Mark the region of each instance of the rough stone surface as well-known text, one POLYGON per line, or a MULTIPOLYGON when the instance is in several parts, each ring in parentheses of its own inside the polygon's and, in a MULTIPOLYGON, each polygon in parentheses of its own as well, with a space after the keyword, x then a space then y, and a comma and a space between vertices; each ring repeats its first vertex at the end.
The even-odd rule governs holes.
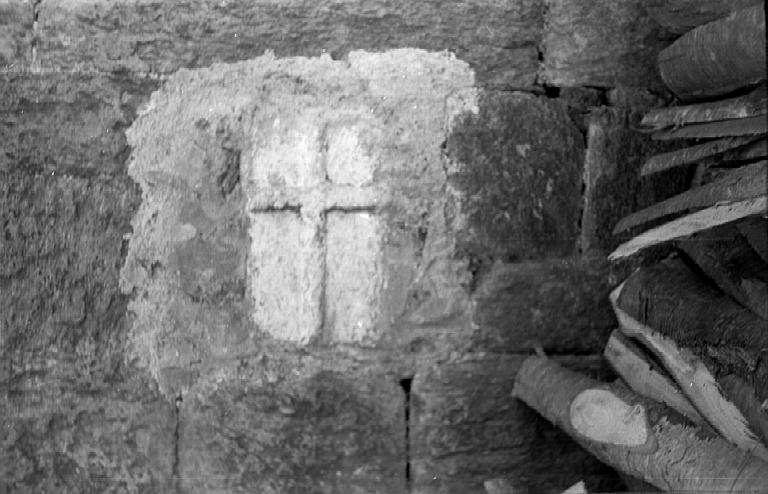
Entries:
POLYGON ((604 256, 621 243, 631 238, 637 229, 617 235, 612 234, 613 229, 620 219, 629 214, 680 192, 688 188, 692 171, 690 167, 682 167, 647 177, 640 177, 640 169, 646 160, 655 154, 671 150, 670 144, 651 140, 650 136, 635 131, 643 113, 636 108, 599 108, 590 113, 587 140, 587 148, 584 164, 584 199, 579 243, 581 252, 589 256, 604 256))
MULTIPOLYGON (((590 492, 622 491, 614 473, 577 445, 567 436, 512 396, 514 377, 525 356, 470 355, 459 360, 429 366, 417 372, 413 382, 410 411, 410 440, 412 493, 484 493, 483 482, 490 479, 505 478, 515 487, 515 492, 560 493, 579 480, 584 480, 590 492)), ((608 377, 599 359, 571 357, 564 364, 603 379, 608 377)))
POLYGON ((611 87, 619 85, 663 88, 656 65, 656 54, 670 43, 671 37, 647 14, 643 0, 546 0, 547 10, 542 44, 543 58, 540 74, 541 81, 552 86, 590 86, 611 87))
POLYGON ((257 492, 267 494, 355 492, 360 493, 405 493, 405 413, 404 394, 394 377, 375 370, 339 366, 339 362, 328 358, 324 363, 309 357, 279 357, 270 352, 270 356, 251 357, 221 368, 208 379, 199 381, 185 397, 181 410, 179 453, 180 491, 192 493, 223 492, 257 492))
POLYGON ((51 378, 42 369, 31 369, 11 382, 0 384, 0 492, 36 493, 40 492, 75 493, 116 492, 172 492, 172 476, 175 417, 174 405, 161 399, 146 380, 136 380, 120 383, 99 384, 92 380, 84 385, 73 385, 70 381, 51 378))
POLYGON ((244 63, 176 74, 154 98, 128 134, 134 151, 128 171, 141 185, 144 201, 133 222, 134 232, 122 277, 123 289, 134 294, 130 309, 135 315, 128 353, 160 377, 163 367, 188 369, 198 362, 256 348, 263 335, 302 344, 344 343, 373 346, 386 339, 400 319, 423 325, 435 318, 460 317, 467 313, 467 262, 457 255, 455 230, 463 228, 464 215, 453 206, 454 196, 444 194, 447 180, 441 147, 457 116, 476 111, 473 75, 466 64, 446 54, 432 54, 418 50, 396 50, 381 54, 351 53, 348 62, 336 62, 327 57, 278 59, 268 56, 244 63))
POLYGON ((77 176, 88 176, 96 174, 115 174, 123 171, 130 151, 126 141, 124 131, 134 119, 137 108, 158 85, 157 81, 95 75, 62 73, 52 74, 10 73, 0 74, 0 91, 3 95, 0 105, 0 172, 20 170, 36 173, 64 173, 77 176))
POLYGON ((33 2, 28 0, 0 0, 0 72, 8 72, 17 70, 28 65, 31 61, 34 17, 33 2))
POLYGON ((409 47, 438 51, 450 50, 471 64, 482 83, 517 87, 533 86, 538 65, 537 52, 543 20, 543 6, 541 0, 520 0, 501 2, 491 0, 447 1, 431 0, 418 2, 377 0, 351 1, 331 0, 271 0, 256 2, 237 0, 223 2, 203 0, 145 1, 113 2, 98 0, 44 0, 40 6, 38 58, 43 67, 171 73, 182 67, 204 67, 216 62, 231 62, 258 57, 271 49, 279 56, 317 56, 325 52, 338 60, 353 50, 377 51, 409 47))
POLYGON ((58 352, 79 356, 84 372, 110 366, 122 360, 122 349, 125 333, 123 322, 127 299, 118 289, 118 274, 124 257, 123 236, 130 231, 130 219, 138 206, 139 196, 135 187, 126 179, 80 179, 57 176, 12 173, 1 175, 0 184, 0 299, 4 302, 0 314, 0 351, 5 359, 14 355, 26 358, 58 352))
POLYGON ((479 96, 479 111, 457 117, 446 147, 449 164, 449 183, 458 195, 459 213, 467 219, 459 240, 459 249, 466 255, 482 263, 492 260, 515 261, 536 258, 569 256, 575 252, 578 232, 581 163, 583 159, 583 138, 569 116, 565 104, 524 93, 486 92, 479 96))
POLYGON ((613 274, 609 266, 602 259, 588 260, 562 260, 495 265, 481 279, 473 296, 474 315, 473 322, 477 328, 471 345, 478 350, 510 353, 530 351, 537 344, 551 352, 600 352, 616 323, 608 298, 610 291, 622 278, 613 274))

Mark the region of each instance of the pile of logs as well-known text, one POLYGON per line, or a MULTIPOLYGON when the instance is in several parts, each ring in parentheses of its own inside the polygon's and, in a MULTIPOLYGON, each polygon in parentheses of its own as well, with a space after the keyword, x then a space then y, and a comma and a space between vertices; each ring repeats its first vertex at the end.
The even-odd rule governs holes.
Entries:
POLYGON ((528 358, 515 379, 515 395, 569 434, 595 456, 624 474, 666 491, 707 492, 768 492, 768 255, 767 112, 765 12, 762 1, 667 0, 650 7, 662 24, 685 33, 659 55, 660 74, 680 104, 651 111, 642 120, 643 129, 659 140, 681 140, 682 148, 650 158, 638 173, 647 175, 683 165, 695 169, 690 190, 627 216, 616 225, 615 232, 634 233, 608 257, 614 261, 627 258, 653 245, 666 243, 674 247, 672 255, 650 263, 648 259, 610 295, 619 326, 605 345, 604 355, 621 379, 605 384, 562 368, 542 354, 528 358))

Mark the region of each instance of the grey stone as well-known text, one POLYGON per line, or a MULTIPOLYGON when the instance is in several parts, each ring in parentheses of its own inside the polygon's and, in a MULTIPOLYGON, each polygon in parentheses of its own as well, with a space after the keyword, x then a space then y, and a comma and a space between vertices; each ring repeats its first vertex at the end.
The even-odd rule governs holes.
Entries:
POLYGON ((436 51, 449 50, 472 65, 482 83, 515 87, 533 86, 538 65, 537 50, 543 22, 543 6, 541 0, 519 0, 501 3, 489 0, 457 1, 406 1, 367 0, 352 2, 333 0, 292 1, 276 0, 253 2, 246 0, 227 1, 191 0, 122 2, 65 0, 44 0, 40 6, 38 56, 41 66, 67 69, 128 70, 138 72, 171 73, 183 67, 206 67, 215 62, 231 62, 259 57, 270 49, 278 56, 317 56, 326 53, 339 60, 353 50, 379 51, 395 48, 419 48, 436 51))
POLYGON ((175 409, 173 405, 160 397, 147 380, 138 379, 106 384, 95 379, 82 386, 47 375, 44 369, 34 369, 15 377, 12 383, 0 383, 0 492, 52 492, 69 493, 114 492, 173 492, 172 471, 174 460, 175 409))
POLYGON ((540 74, 541 81, 552 86, 588 86, 611 87, 620 85, 629 86, 663 88, 656 64, 656 55, 671 42, 672 38, 646 11, 644 0, 546 0, 547 10, 542 46, 543 58, 540 74))
POLYGON ((590 260, 567 259, 494 265, 481 279, 473 296, 473 322, 477 329, 472 338, 472 349, 507 353, 531 351, 535 345, 541 345, 545 350, 559 353, 572 352, 600 352, 611 332, 617 325, 608 297, 610 291, 621 279, 604 260, 599 258, 590 260))
POLYGON ((635 211, 683 191, 690 185, 691 166, 686 166, 645 177, 640 177, 640 169, 646 160, 655 154, 670 150, 677 144, 662 143, 652 140, 649 135, 640 133, 636 129, 642 115, 642 107, 595 108, 588 118, 587 148, 584 164, 584 198, 579 245, 581 252, 589 256, 605 256, 621 243, 632 237, 635 230, 616 235, 612 234, 613 229, 620 219, 635 211))
POLYGON ((324 365, 311 358, 288 357, 285 361, 271 353, 269 357, 241 359, 237 369, 223 371, 222 377, 199 381, 185 396, 181 409, 179 453, 180 491, 192 493, 219 491, 273 493, 384 493, 405 492, 405 419, 404 396, 394 377, 369 368, 341 368, 329 358, 324 365))
POLYGON ((32 173, 64 173, 75 176, 113 175, 125 172, 125 164, 130 152, 124 131, 132 122, 138 107, 158 85, 160 81, 118 77, 110 77, 94 74, 8 72, 0 75, 0 92, 4 95, 0 105, 0 172, 21 171, 32 173))
POLYGON ((34 2, 27 0, 3 0, 0 4, 0 72, 20 70, 29 65, 32 55, 34 12, 34 2))
POLYGON ((446 152, 449 163, 449 182, 460 195, 459 214, 467 218, 459 237, 459 250, 465 255, 478 259, 481 263, 495 260, 512 261, 568 256, 576 252, 581 171, 584 150, 582 136, 569 117, 566 105, 557 101, 522 93, 483 91, 479 97, 479 112, 466 113, 456 118, 447 142, 446 152))
POLYGON ((5 357, 62 354, 71 356, 79 352, 85 379, 90 372, 109 372, 123 360, 123 345, 126 328, 124 317, 128 299, 118 290, 118 274, 124 258, 124 235, 130 231, 130 220, 139 203, 138 189, 126 178, 98 179, 82 179, 60 176, 9 173, 0 182, 0 297, 3 301, 3 309, 0 313, 0 350, 5 357))

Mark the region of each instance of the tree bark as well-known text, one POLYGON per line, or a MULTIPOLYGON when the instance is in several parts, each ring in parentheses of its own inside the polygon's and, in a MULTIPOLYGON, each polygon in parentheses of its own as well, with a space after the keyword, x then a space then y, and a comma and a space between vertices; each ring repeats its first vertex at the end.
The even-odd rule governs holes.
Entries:
POLYGON ((690 349, 680 345, 673 339, 638 321, 615 305, 622 285, 612 293, 611 297, 622 332, 640 342, 659 360, 666 371, 671 375, 690 401, 721 436, 742 450, 749 452, 768 462, 768 451, 759 439, 742 410, 734 403, 723 395, 718 382, 707 365, 690 349))
POLYGON ((704 231, 686 239, 679 240, 677 244, 700 269, 726 294, 764 319, 768 319, 768 266, 755 252, 744 237, 740 235, 736 225, 731 224, 704 231))
POLYGON ((761 4, 763 0, 656 0, 647 7, 650 15, 661 25, 672 32, 678 34, 682 34, 698 26, 721 18, 736 10, 753 5, 761 4))
POLYGON ((762 4, 740 10, 726 17, 699 27, 685 34, 671 45, 660 53, 658 59, 661 76, 666 84, 676 95, 685 100, 721 95, 749 85, 758 83, 766 77, 765 13, 762 4))
POLYGON ((768 206, 768 195, 761 196, 723 204, 719 204, 676 219, 657 227, 646 231, 621 245, 609 255, 609 260, 614 261, 631 255, 645 248, 690 235, 699 231, 714 227, 751 216, 764 214, 768 206))
POLYGON ((740 451, 720 438, 710 436, 668 408, 644 398, 618 385, 607 385, 565 369, 544 356, 534 356, 526 359, 516 377, 514 394, 546 418, 564 430, 600 460, 621 471, 666 490, 684 490, 714 492, 755 491, 764 490, 768 482, 768 464, 748 453, 740 451), (582 411, 590 412, 592 428, 585 428, 581 425, 582 411), (626 432, 630 434, 611 437, 611 432, 626 432), (622 408, 626 411, 619 417, 612 413, 622 408), (590 397, 601 398, 589 402, 590 397))
POLYGON ((718 290, 706 284, 678 258, 669 258, 653 266, 640 269, 626 280, 616 300, 616 306, 641 323, 650 327, 664 336, 673 340, 679 346, 689 349, 713 371, 716 377, 733 373, 754 389, 757 398, 761 403, 768 398, 768 359, 765 355, 768 351, 768 334, 765 321, 718 290))
POLYGON ((768 124, 764 115, 750 117, 693 124, 661 131, 652 134, 653 140, 696 139, 717 138, 729 136, 755 136, 768 133, 768 124))
POLYGON ((713 102, 699 103, 691 105, 666 107, 658 108, 649 111, 642 119, 641 126, 650 130, 660 130, 665 128, 691 124, 743 118, 761 115, 768 113, 768 87, 764 83, 747 95, 713 102))
POLYGON ((669 406, 698 426, 702 426, 706 423, 703 418, 672 379, 668 377, 664 371, 651 360, 645 357, 640 347, 619 330, 615 330, 610 337, 603 354, 615 371, 632 390, 637 393, 669 406))
POLYGON ((737 227, 739 231, 747 240, 757 254, 768 263, 768 220, 765 218, 755 217, 737 222, 737 227))
POLYGON ((735 136, 702 143, 694 146, 676 150, 656 155, 646 161, 641 170, 641 175, 644 176, 660 172, 672 168, 692 163, 724 153, 732 149, 739 148, 744 145, 755 141, 754 137, 735 136))

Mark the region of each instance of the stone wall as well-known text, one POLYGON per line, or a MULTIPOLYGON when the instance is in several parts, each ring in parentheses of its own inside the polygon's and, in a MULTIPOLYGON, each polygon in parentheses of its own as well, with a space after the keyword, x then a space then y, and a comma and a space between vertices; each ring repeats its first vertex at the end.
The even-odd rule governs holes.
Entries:
POLYGON ((591 487, 616 488, 614 475, 508 395, 515 371, 535 343, 572 366, 608 378, 597 354, 615 323, 606 297, 621 273, 601 259, 616 242, 608 233, 611 218, 674 189, 678 177, 665 177, 665 187, 635 180, 636 165, 659 147, 631 130, 638 112, 662 97, 651 61, 667 36, 647 19, 638 1, 562 2, 547 0, 435 2, 347 1, 213 1, 0 0, 0 226, 0 390, 0 492, 85 492, 483 492, 482 481, 505 476, 536 492, 556 492, 583 478, 591 487))

